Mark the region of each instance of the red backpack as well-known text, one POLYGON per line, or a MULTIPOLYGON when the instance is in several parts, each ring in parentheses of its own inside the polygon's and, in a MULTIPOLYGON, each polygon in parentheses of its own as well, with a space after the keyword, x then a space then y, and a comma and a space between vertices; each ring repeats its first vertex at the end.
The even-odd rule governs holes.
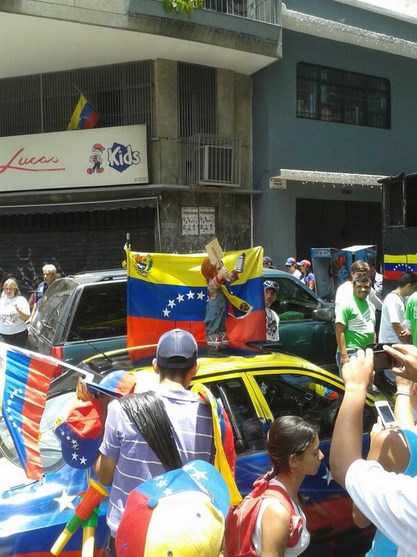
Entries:
POLYGON ((287 545, 287 547, 294 547, 300 539, 303 528, 303 521, 302 517, 296 514, 291 500, 285 489, 276 485, 269 485, 268 474, 257 479, 253 485, 254 489, 230 512, 226 520, 225 541, 226 557, 258 557, 252 542, 252 536, 255 525, 262 500, 266 497, 272 497, 277 498, 288 511, 290 515, 290 530, 287 545))

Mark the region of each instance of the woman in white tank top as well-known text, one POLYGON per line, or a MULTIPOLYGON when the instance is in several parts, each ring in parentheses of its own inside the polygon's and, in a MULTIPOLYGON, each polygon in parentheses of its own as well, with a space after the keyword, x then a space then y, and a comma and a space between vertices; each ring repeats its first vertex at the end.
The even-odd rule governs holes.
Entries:
POLYGON ((252 537, 252 541, 258 556, 263 557, 295 557, 301 554, 308 546, 310 539, 310 535, 307 529, 305 515, 301 509, 298 494, 298 490, 306 475, 315 475, 319 468, 323 455, 319 447, 318 428, 297 416, 283 416, 273 422, 269 431, 266 445, 272 465, 270 476, 269 485, 279 485, 286 490, 292 502, 295 512, 303 519, 303 529, 300 539, 294 547, 288 548, 287 544, 290 530, 290 513, 284 505, 275 497, 266 497, 262 502, 252 537))

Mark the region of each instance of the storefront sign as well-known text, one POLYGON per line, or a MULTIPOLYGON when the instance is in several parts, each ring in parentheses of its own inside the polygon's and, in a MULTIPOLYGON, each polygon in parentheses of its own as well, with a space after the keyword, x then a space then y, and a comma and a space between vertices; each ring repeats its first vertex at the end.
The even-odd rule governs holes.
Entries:
POLYGON ((71 131, 0 138, 0 192, 65 188, 142 183, 149 183, 147 158, 146 125, 135 125, 97 129, 71 131))

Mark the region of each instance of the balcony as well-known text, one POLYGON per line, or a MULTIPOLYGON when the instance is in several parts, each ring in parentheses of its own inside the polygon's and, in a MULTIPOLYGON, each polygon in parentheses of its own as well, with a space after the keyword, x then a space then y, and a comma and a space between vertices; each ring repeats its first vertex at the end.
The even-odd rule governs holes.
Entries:
POLYGON ((205 7, 201 9, 194 9, 191 16, 167 13, 164 9, 161 0, 127 0, 128 15, 137 31, 174 39, 177 45, 166 58, 175 57, 184 61, 190 61, 191 54, 198 60, 200 50, 204 51, 204 58, 209 65, 228 68, 249 75, 280 58, 282 54, 281 33, 281 0, 205 0, 205 7), (185 45, 180 43, 186 41, 185 45))

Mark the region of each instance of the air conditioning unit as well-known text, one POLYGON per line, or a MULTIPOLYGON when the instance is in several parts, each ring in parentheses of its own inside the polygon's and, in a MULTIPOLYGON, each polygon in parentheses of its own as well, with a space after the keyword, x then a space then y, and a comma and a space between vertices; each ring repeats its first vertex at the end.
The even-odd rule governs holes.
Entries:
POLYGON ((197 183, 205 185, 235 185, 233 151, 232 146, 214 145, 203 145, 196 148, 194 152, 194 178, 197 183))

